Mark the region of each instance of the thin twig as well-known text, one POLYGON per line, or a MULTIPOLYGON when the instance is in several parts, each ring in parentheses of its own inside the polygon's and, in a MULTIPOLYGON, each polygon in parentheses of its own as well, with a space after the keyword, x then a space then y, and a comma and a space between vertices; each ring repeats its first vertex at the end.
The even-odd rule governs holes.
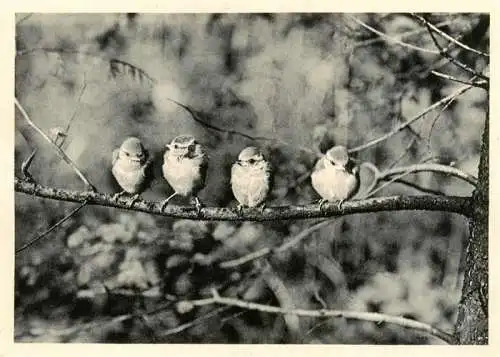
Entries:
POLYGON ((389 166, 389 168, 395 167, 405 156, 407 156, 411 148, 417 141, 417 137, 413 137, 409 143, 407 145, 404 151, 400 155, 399 157, 392 162, 389 166))
POLYGON ((478 180, 476 177, 456 168, 451 166, 434 163, 421 163, 403 167, 398 167, 394 168, 384 171, 381 175, 385 177, 390 177, 394 175, 398 175, 404 172, 416 173, 421 172, 429 172, 440 173, 458 178, 474 186, 478 186, 478 180))
POLYGON ((222 262, 218 266, 223 269, 228 269, 236 267, 247 263, 248 262, 258 259, 262 258, 272 253, 273 249, 266 247, 261 249, 254 252, 252 252, 246 255, 239 258, 222 262))
POLYGON ((64 130, 64 135, 61 141, 58 145, 60 148, 64 144, 65 138, 66 138, 72 123, 74 119, 75 118, 81 103, 81 99, 85 90, 87 86, 85 72, 83 74, 83 84, 80 90, 76 105, 74 106, 74 110, 70 118, 69 119, 67 124, 64 130))
POLYGON ((15 104, 18 109, 21 113, 30 126, 38 132, 51 146, 55 150, 56 154, 70 166, 90 190, 95 191, 94 187, 83 174, 78 168, 74 162, 67 156, 65 152, 50 139, 30 118, 27 113, 15 97, 15 104))
POLYGON ((406 170, 406 171, 402 173, 391 179, 375 189, 369 192, 365 195, 365 198, 369 198, 374 196, 375 194, 376 193, 391 184, 401 179, 405 176, 409 175, 412 172, 408 170, 406 170))
MULTIPOLYGON (((400 41, 408 37, 409 37, 423 33, 427 31, 426 29, 420 29, 422 28, 406 32, 396 35, 390 36, 393 40, 400 40, 400 41)), ((371 40, 366 40, 356 44, 355 47, 357 48, 371 45, 378 42, 385 41, 386 41, 386 38, 382 37, 383 38, 379 37, 380 38, 369 39, 371 40)), ((438 23, 434 26, 441 27, 447 26, 453 23, 453 20, 449 20, 438 23)), ((390 35, 384 34, 388 36, 390 35)))
POLYGON ((473 69, 456 58, 452 56, 440 45, 435 36, 433 30, 429 27, 430 23, 424 18, 416 14, 412 15, 420 20, 423 24, 427 27, 429 35, 431 36, 432 40, 437 48, 439 49, 439 53, 443 56, 447 58, 454 64, 458 67, 474 75, 482 78, 489 81, 489 78, 481 73, 473 69))
POLYGON ((478 179, 475 177, 456 168, 450 166, 433 163, 420 163, 403 167, 390 168, 381 172, 376 166, 368 162, 366 162, 361 165, 368 167, 373 172, 374 178, 362 197, 365 198, 372 197, 375 192, 377 192, 391 183, 400 181, 399 182, 420 190, 423 192, 440 195, 443 193, 436 193, 429 189, 422 188, 415 184, 402 181, 401 178, 411 173, 428 172, 440 173, 456 177, 476 187, 478 183, 478 179), (389 180, 389 182, 376 189, 375 188, 379 182, 384 180, 389 180), (396 175, 396 179, 392 177, 396 175))
POLYGON ((266 247, 251 253, 245 255, 239 258, 231 260, 226 261, 219 263, 219 267, 223 269, 227 269, 234 268, 238 266, 242 265, 254 260, 263 258, 271 254, 275 253, 279 253, 283 252, 298 244, 302 240, 314 232, 318 230, 327 225, 332 223, 332 220, 328 219, 314 224, 289 239, 283 244, 276 248, 270 248, 266 247))
POLYGON ((380 137, 361 145, 354 148, 349 149, 349 153, 352 153, 361 151, 376 145, 388 139, 401 131, 414 122, 421 118, 429 112, 433 110, 453 98, 464 93, 474 87, 468 84, 467 86, 462 87, 453 93, 447 96, 436 102, 412 118, 401 124, 395 128, 391 131, 385 134, 380 137))
POLYGON ((223 306, 213 310, 208 313, 207 314, 194 319, 186 323, 177 326, 168 330, 160 332, 160 336, 163 337, 179 333, 185 330, 194 326, 198 325, 206 320, 216 316, 225 311, 229 310, 231 307, 227 306, 223 306))
POLYGON ((60 226, 69 219, 73 216, 85 206, 86 206, 87 202, 84 202, 81 204, 61 219, 53 225, 33 239, 31 240, 20 248, 15 251, 15 255, 23 251, 31 246, 46 236, 60 226))
POLYGON ((302 317, 331 317, 351 319, 381 323, 389 323, 429 334, 442 340, 450 344, 456 344, 456 338, 451 334, 425 323, 402 317, 389 315, 380 313, 322 309, 320 310, 294 309, 288 309, 246 301, 238 299, 222 297, 214 290, 212 290, 213 298, 191 301, 189 302, 196 306, 204 306, 212 304, 217 304, 221 305, 238 307, 247 310, 252 310, 276 314, 281 314, 285 315, 290 314, 302 317))
MULTIPOLYGON (((344 202, 340 208, 337 202, 325 203, 321 209, 318 204, 313 204, 297 206, 283 206, 267 207, 263 211, 252 209, 244 209, 240 214, 236 208, 218 207, 202 207, 199 212, 192 206, 167 205, 163 211, 161 207, 161 202, 138 200, 132 208, 127 200, 123 199, 114 200, 113 195, 89 191, 77 191, 65 189, 58 189, 24 181, 14 178, 14 187, 16 192, 62 201, 82 203, 86 201, 88 205, 94 205, 118 208, 164 216, 194 220, 245 221, 265 221, 299 219, 308 219, 334 217, 360 213, 384 211, 417 210, 442 211, 458 213, 466 216, 470 214, 471 204, 470 197, 452 196, 441 197, 424 195, 416 196, 404 196, 382 197, 365 200, 351 200, 344 202)), ((456 174, 456 171, 448 170, 444 173, 456 174)), ((415 172, 423 169, 415 168, 415 172)), ((428 169, 435 171, 433 167, 428 169)))
POLYGON ((333 221, 329 219, 330 220, 324 220, 317 223, 304 230, 286 242, 281 246, 276 249, 276 253, 281 253, 287 250, 296 245, 302 240, 314 232, 328 225, 333 223, 333 221))
MULTIPOLYGON (((468 46, 462 42, 454 38, 443 31, 436 26, 438 25, 434 25, 428 22, 427 23, 429 28, 451 42, 462 48, 474 53, 485 57, 489 57, 490 55, 481 51, 472 48, 468 46)), ((424 18, 416 14, 412 15, 421 21, 426 21, 424 18)))
POLYGON ((462 80, 447 74, 443 73, 434 70, 430 72, 438 77, 460 83, 470 85, 481 88, 485 88, 486 85, 487 87, 487 82, 483 80, 484 81, 480 81, 474 82, 473 79, 469 80, 462 80))
POLYGON ((434 50, 428 49, 416 46, 402 41, 395 37, 390 36, 380 31, 379 31, 360 20, 354 16, 346 14, 347 18, 348 17, 357 23, 371 32, 383 38, 389 42, 392 42, 404 47, 423 52, 435 54, 439 54, 441 52, 434 50))
POLYGON ((453 97, 455 98, 452 98, 443 106, 439 112, 435 117, 432 122, 431 125, 427 139, 427 146, 429 151, 432 152, 431 139, 432 133, 435 126, 437 122, 446 109, 452 104, 457 97, 453 97))

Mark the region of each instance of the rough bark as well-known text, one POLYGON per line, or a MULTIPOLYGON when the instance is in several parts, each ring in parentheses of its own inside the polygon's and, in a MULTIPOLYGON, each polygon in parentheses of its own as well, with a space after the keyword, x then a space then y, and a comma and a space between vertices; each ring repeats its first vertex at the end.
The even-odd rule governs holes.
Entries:
POLYGON ((489 190, 489 114, 486 119, 482 141, 481 154, 479 166, 479 183, 473 194, 473 206, 470 221, 470 235, 467 246, 465 267, 464 282, 456 326, 456 334, 459 344, 488 344, 488 232, 489 190))
POLYGON ((235 209, 220 207, 203 207, 198 214, 194 206, 187 206, 167 205, 162 212, 160 202, 138 200, 132 208, 128 206, 130 202, 124 198, 117 200, 113 199, 112 195, 89 191, 75 191, 64 189, 58 189, 40 185, 15 178, 14 183, 15 191, 40 197, 63 201, 81 203, 86 202, 87 205, 96 205, 126 209, 177 218, 199 220, 258 221, 267 221, 293 219, 307 219, 342 216, 352 214, 372 212, 410 210, 444 211, 470 216, 471 198, 458 196, 436 196, 432 195, 383 197, 360 200, 345 201, 340 208, 337 202, 327 203, 321 210, 318 203, 301 206, 278 206, 265 208, 263 212, 258 209, 246 209, 240 214, 235 209))

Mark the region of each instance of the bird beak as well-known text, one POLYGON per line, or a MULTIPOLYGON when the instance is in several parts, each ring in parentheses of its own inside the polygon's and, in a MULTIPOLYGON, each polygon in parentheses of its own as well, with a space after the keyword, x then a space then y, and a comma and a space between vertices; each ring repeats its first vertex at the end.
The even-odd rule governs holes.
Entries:
POLYGON ((136 156, 135 157, 131 157, 130 159, 135 162, 140 162, 141 160, 141 158, 136 156))

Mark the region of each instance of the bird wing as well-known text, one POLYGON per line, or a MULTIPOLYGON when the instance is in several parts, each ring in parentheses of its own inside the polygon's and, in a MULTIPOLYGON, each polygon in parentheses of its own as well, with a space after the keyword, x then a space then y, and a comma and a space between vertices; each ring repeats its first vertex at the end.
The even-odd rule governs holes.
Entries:
POLYGON ((325 161, 324 156, 317 161, 313 170, 313 171, 317 171, 315 172, 322 170, 326 167, 325 165, 325 161))
POLYGON ((153 160, 152 159, 150 156, 148 151, 146 150, 144 150, 144 163, 142 167, 142 172, 143 176, 147 177, 148 171, 150 168, 153 160))
POLYGON ((269 191, 268 189, 268 194, 270 194, 273 190, 275 185, 274 174, 274 168, 270 162, 268 161, 266 161, 266 168, 265 166, 266 176, 268 181, 269 191))
POLYGON ((112 165, 114 166, 117 160, 118 160, 119 154, 119 149, 115 149, 112 154, 112 165))
POLYGON ((349 198, 349 199, 355 196, 356 196, 359 191, 361 185, 360 178, 360 167, 358 166, 353 162, 353 168, 352 166, 351 172, 355 175, 356 179, 356 186, 349 198))
POLYGON ((200 174, 203 179, 203 185, 205 182, 205 180, 208 169, 208 157, 204 152, 202 155, 202 159, 200 165, 200 174))

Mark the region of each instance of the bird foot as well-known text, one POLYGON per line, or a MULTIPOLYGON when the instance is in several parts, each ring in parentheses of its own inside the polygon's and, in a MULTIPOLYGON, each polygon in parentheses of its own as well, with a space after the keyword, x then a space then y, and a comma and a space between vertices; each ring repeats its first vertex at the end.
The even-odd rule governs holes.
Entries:
POLYGON ((140 194, 136 193, 138 194, 133 195, 130 199, 130 201, 127 206, 129 207, 127 208, 132 208, 135 203, 139 200, 140 194))
POLYGON ((243 210, 244 206, 242 204, 238 204, 237 208, 236 208, 238 215, 242 215, 243 214, 243 210))
POLYGON ((164 210, 167 205, 169 201, 169 198, 166 199, 161 202, 161 206, 160 210, 163 211, 164 211, 164 210))
POLYGON ((260 205, 259 209, 261 214, 264 214, 264 211, 266 207, 266 204, 264 203, 260 205))
POLYGON ((328 200, 326 199, 322 199, 318 201, 319 205, 320 212, 321 210, 322 212, 324 204, 328 202, 328 200))
POLYGON ((201 213, 201 210, 203 206, 203 205, 199 199, 199 198, 195 196, 194 198, 195 202, 196 210, 198 215, 202 214, 201 213))
POLYGON ((36 183, 36 182, 33 177, 29 172, 29 168, 34 158, 37 151, 36 149, 35 149, 26 160, 24 160, 21 166, 21 170, 25 181, 32 183, 36 183))
POLYGON ((161 206, 160 210, 163 212, 165 208, 171 199, 177 195, 175 192, 173 194, 168 197, 168 198, 161 202, 161 206))
POLYGON ((115 193, 112 197, 113 200, 116 201, 127 192, 123 191, 120 191, 122 192, 115 193))
POLYGON ((342 210, 342 206, 345 201, 346 200, 342 199, 338 202, 338 205, 337 206, 339 210, 342 210))

